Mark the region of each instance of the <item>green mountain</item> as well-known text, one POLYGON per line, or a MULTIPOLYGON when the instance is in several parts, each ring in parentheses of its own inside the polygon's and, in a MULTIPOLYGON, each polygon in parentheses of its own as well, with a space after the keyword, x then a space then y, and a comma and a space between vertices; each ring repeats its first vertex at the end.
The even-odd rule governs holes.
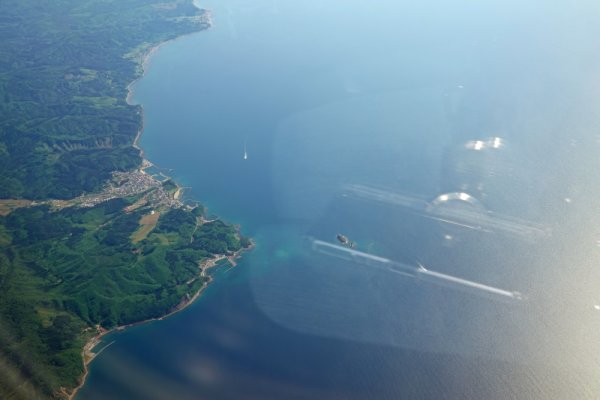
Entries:
POLYGON ((178 199, 179 189, 172 181, 161 182, 141 170, 142 158, 133 141, 142 127, 141 108, 127 104, 128 85, 142 75, 142 61, 151 49, 161 42, 210 27, 209 14, 188 1, 118 0, 3 0, 0 4, 0 190, 0 399, 67 398, 80 382, 84 369, 82 348, 89 339, 107 329, 165 315, 183 306, 208 280, 198 265, 219 256, 233 256, 251 242, 240 236, 236 228, 219 220, 205 221, 202 206, 186 206, 178 199))

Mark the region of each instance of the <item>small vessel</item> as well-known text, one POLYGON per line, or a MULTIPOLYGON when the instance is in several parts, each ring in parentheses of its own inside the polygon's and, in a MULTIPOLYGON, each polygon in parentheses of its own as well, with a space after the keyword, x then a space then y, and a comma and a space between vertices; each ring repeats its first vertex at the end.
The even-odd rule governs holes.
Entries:
POLYGON ((338 241, 343 245, 349 247, 349 248, 353 248, 355 247, 355 243, 350 241, 347 236, 339 233, 336 236, 338 241))
POLYGON ((243 159, 246 160, 248 159, 248 156, 246 147, 246 143, 244 143, 244 152, 243 159))

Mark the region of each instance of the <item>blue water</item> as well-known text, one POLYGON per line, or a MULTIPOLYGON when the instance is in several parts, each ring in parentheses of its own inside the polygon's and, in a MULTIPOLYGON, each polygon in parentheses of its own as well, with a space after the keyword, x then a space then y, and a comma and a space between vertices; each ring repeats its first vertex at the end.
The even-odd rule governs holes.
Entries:
POLYGON ((213 12, 214 28, 164 45, 150 61, 146 76, 135 85, 135 100, 144 106, 146 125, 141 144, 147 158, 166 169, 212 212, 236 224, 256 240, 257 248, 244 256, 236 268, 216 271, 215 281, 194 305, 169 319, 111 335, 105 342, 116 340, 92 364, 89 379, 77 399, 333 399, 596 398, 600 390, 598 292, 597 202, 598 186, 590 172, 598 168, 599 137, 593 129, 600 121, 593 108, 599 88, 596 82, 599 60, 594 19, 600 11, 592 1, 570 5, 547 2, 401 2, 231 0, 202 3, 213 12), (477 197, 489 212, 519 219, 515 226, 542 226, 545 235, 484 233, 434 221, 418 210, 358 197, 346 189, 364 185, 428 201, 445 192, 466 191, 477 197), (315 239, 334 243, 336 232, 343 232, 356 241, 358 250, 413 265, 420 262, 433 270, 523 293, 527 300, 515 303, 430 284, 390 272, 315 252, 311 244, 315 239), (505 144, 500 151, 465 151, 468 141, 500 136, 505 144))

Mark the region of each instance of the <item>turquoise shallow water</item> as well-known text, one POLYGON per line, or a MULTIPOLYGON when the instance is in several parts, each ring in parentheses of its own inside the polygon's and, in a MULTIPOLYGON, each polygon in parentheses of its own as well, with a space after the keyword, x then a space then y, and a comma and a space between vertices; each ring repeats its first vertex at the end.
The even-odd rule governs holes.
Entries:
POLYGON ((436 2, 424 5, 392 1, 366 4, 362 2, 320 1, 232 0, 202 4, 213 11, 214 28, 167 44, 151 59, 146 76, 135 85, 135 100, 144 106, 146 128, 141 143, 147 157, 191 189, 187 194, 208 206, 210 212, 242 226, 243 233, 255 237, 257 248, 244 256, 237 268, 217 270, 215 282, 193 306, 165 321, 136 327, 106 339, 116 341, 93 362, 89 379, 78 399, 238 399, 321 398, 334 399, 593 398, 599 391, 598 318, 593 309, 598 285, 595 199, 599 188, 588 173, 598 167, 595 104, 598 57, 592 21, 599 7, 585 2, 575 7, 548 3, 490 2, 483 4, 436 2), (419 262, 437 271, 524 293, 528 299, 516 305, 435 285, 315 251, 312 240, 334 242, 337 231, 349 235, 363 251, 413 265, 419 262), (508 216, 509 235, 494 225, 488 233, 428 219, 422 211, 355 195, 358 185, 373 187, 426 203, 444 192, 469 191, 495 216, 508 216), (500 151, 467 151, 469 142, 500 136, 505 144, 500 151), (542 237, 514 230, 542 226, 542 237))

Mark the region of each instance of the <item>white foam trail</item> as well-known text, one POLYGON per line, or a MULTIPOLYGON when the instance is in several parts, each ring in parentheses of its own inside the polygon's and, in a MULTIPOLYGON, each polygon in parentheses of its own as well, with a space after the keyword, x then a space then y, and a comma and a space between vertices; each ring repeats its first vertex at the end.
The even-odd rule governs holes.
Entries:
POLYGON ((496 232, 519 236, 528 240, 551 235, 551 230, 547 227, 538 226, 529 221, 501 215, 486 211, 481 204, 473 210, 461 208, 456 209, 445 207, 437 198, 431 203, 419 198, 356 184, 342 186, 345 192, 359 198, 393 205, 403 207, 429 218, 442 222, 485 232, 496 232))
POLYGON ((347 184, 342 187, 344 191, 348 192, 353 195, 360 198, 401 206, 414 209, 420 211, 424 211, 428 205, 428 202, 424 200, 398 193, 394 193, 375 188, 357 184, 347 184))
POLYGON ((522 300, 523 296, 518 292, 510 291, 494 287, 480 283, 428 270, 421 266, 417 272, 419 279, 430 283, 480 295, 486 295, 493 298, 495 297, 514 300, 522 300))
POLYGON ((391 272, 414 278, 420 281, 427 282, 438 286, 442 286, 468 293, 478 295, 482 295, 495 300, 502 300, 515 301, 522 300, 523 296, 519 293, 498 288, 465 279, 428 270, 422 265, 413 266, 393 261, 392 260, 345 247, 340 246, 319 240, 312 240, 312 249, 321 253, 357 263, 378 268, 382 268, 391 272))

